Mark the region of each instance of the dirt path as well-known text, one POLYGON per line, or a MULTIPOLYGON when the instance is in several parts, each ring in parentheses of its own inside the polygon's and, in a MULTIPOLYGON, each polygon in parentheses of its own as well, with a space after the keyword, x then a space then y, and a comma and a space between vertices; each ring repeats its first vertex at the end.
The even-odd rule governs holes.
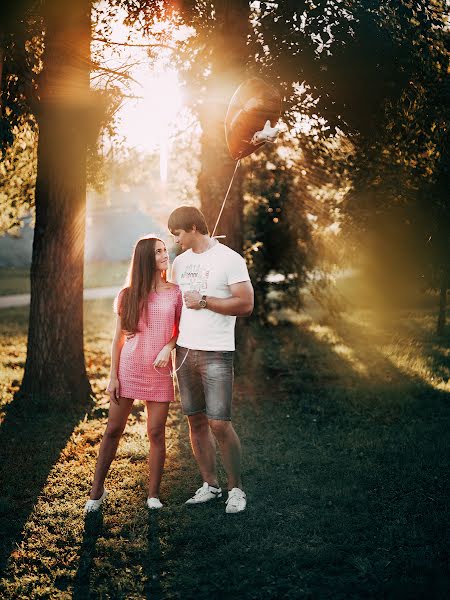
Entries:
MULTIPOLYGON (((110 298, 114 298, 120 289, 120 287, 100 287, 98 288, 90 288, 84 290, 84 299, 87 300, 110 298)), ((0 297, 0 309, 13 307, 24 306, 28 305, 30 302, 30 294, 24 294, 8 295, 0 297)))

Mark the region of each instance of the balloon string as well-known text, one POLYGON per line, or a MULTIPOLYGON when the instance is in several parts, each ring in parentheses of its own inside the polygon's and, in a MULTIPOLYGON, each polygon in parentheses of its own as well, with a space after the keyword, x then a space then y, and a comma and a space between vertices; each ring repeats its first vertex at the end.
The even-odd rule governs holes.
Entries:
POLYGON ((230 191, 235 175, 240 164, 240 158, 236 163, 236 165, 230 182, 224 199, 222 204, 221 209, 216 222, 213 232, 211 237, 214 237, 216 230, 222 214, 224 207, 230 191))

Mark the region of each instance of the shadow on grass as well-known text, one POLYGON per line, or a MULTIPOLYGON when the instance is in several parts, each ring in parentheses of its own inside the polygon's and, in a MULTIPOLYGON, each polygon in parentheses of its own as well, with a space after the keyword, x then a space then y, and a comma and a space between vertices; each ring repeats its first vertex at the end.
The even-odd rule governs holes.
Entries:
MULTIPOLYGON (((448 519, 447 496, 444 483, 448 476, 448 465, 444 459, 449 441, 449 394, 430 386, 425 378, 397 368, 394 360, 377 349, 381 337, 392 337, 392 331, 370 331, 365 327, 338 322, 330 326, 331 339, 320 339, 308 323, 301 326, 285 325, 265 331, 266 351, 253 361, 256 402, 252 403, 258 414, 259 427, 255 423, 243 438, 258 444, 254 434, 260 426, 267 434, 259 442, 262 453, 251 471, 249 485, 254 493, 265 498, 255 500, 266 510, 288 517, 280 526, 298 547, 297 564, 307 568, 300 579, 311 593, 327 594, 327 582, 333 581, 335 598, 350 592, 358 597, 367 593, 400 594, 396 597, 444 597, 450 583, 446 574, 446 545, 443 525, 448 519), (362 375, 353 365, 368 367, 362 375), (298 523, 288 516, 293 512, 301 519, 298 523), (340 354, 347 347, 353 352, 340 354)), ((434 368, 445 362, 445 353, 433 355, 434 368)), ((251 417, 247 405, 242 405, 243 413, 251 417)))
POLYGON ((88 405, 75 405, 65 401, 60 403, 17 397, 6 408, 4 420, 0 429, 0 455, 2 459, 0 467, 1 494, 0 499, 0 530, 2 541, 0 552, 0 572, 6 568, 9 555, 22 538, 24 527, 46 483, 48 476, 76 426, 88 410, 88 405))
MULTIPOLYGON (((173 442, 162 485, 163 510, 148 514, 139 487, 141 472, 124 463, 116 474, 124 479, 121 492, 105 513, 105 522, 86 522, 78 561, 66 583, 59 581, 58 589, 69 589, 73 580, 75 598, 205 598, 249 599, 334 598, 446 598, 449 582, 446 570, 448 558, 445 524, 448 520, 448 496, 449 394, 432 387, 425 377, 411 375, 398 367, 384 346, 394 335, 398 347, 411 343, 401 331, 372 332, 357 323, 306 323, 264 328, 248 327, 237 356, 234 423, 243 445, 244 486, 250 500, 245 513, 226 516, 224 500, 197 507, 185 507, 184 502, 202 482, 189 446, 186 422, 175 409, 170 425, 173 442)), ((7 461, 16 473, 7 473, 12 503, 24 496, 22 489, 14 497, 12 489, 26 459, 25 474, 31 481, 35 470, 31 451, 43 454, 42 446, 58 428, 45 419, 69 421, 65 411, 50 411, 48 418, 26 405, 26 414, 12 419, 7 415, 9 437, 0 437, 0 450, 7 449, 10 435, 18 438, 8 451, 7 461), (33 441, 30 451, 19 446, 29 434, 33 441), (44 433, 34 432, 34 421, 44 433)), ((430 345, 424 350, 433 373, 447 367, 439 346, 431 356, 430 345)), ((40 484, 33 484, 36 499, 53 461, 41 455, 40 484)), ((65 565, 57 546, 49 554, 58 566, 65 565)), ((56 534, 64 544, 68 536, 67 527, 56 534)), ((20 526, 9 540, 10 546, 21 537, 20 526)), ((44 537, 39 543, 39 552, 47 559, 44 537)), ((23 525, 33 503, 32 498, 22 518, 23 525)), ((222 468, 219 482, 226 487, 222 468)), ((45 576, 47 563, 38 567, 45 576)))
MULTIPOLYGON (((444 526, 448 518, 446 484, 449 469, 445 458, 449 442, 449 394, 430 386, 424 377, 409 374, 376 347, 380 331, 371 335, 365 327, 340 323, 330 326, 334 339, 320 338, 308 322, 300 326, 289 324, 255 330, 241 345, 237 367, 235 425, 243 445, 244 484, 249 500, 247 511, 238 515, 226 515, 223 502, 190 510, 180 506, 161 520, 162 555, 167 573, 162 582, 167 597, 226 598, 346 598, 350 597, 447 598, 447 544, 444 526)), ((181 495, 182 482, 175 482, 174 499, 181 495)), ((185 480, 184 488, 195 476, 195 466, 185 480)))
POLYGON ((88 513, 85 518, 83 538, 79 553, 78 569, 74 580, 74 584, 72 596, 73 600, 85 600, 90 597, 90 575, 96 552, 96 545, 103 528, 103 510, 88 513))
POLYGON ((158 511, 149 511, 148 518, 147 541, 147 547, 146 558, 144 561, 144 566, 146 573, 146 582, 144 588, 145 597, 149 600, 158 600, 164 598, 163 590, 161 580, 164 573, 165 573, 161 555, 159 517, 158 511))

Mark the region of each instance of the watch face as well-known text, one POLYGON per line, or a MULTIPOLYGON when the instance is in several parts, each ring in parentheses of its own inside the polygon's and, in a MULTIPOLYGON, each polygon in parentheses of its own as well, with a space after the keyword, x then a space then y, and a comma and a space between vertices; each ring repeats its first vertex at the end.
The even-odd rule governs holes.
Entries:
POLYGON ((199 305, 201 308, 205 308, 206 306, 206 300, 202 299, 199 301, 199 305))

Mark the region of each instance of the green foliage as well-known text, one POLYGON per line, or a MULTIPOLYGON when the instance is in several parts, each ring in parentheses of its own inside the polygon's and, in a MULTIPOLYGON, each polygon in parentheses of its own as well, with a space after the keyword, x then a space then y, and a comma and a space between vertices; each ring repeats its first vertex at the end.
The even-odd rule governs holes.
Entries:
POLYGON ((8 2, 2 3, 0 10, 0 52, 3 70, 0 85, 1 102, 0 119, 0 149, 3 150, 13 143, 14 137, 25 124, 34 130, 36 126, 36 120, 32 118, 38 100, 37 85, 38 76, 42 66, 41 59, 43 48, 43 23, 36 3, 29 0, 18 0, 14 3, 8 2))
POLYGON ((30 213, 34 204, 34 192, 36 177, 36 165, 37 161, 36 152, 37 148, 35 127, 29 124, 29 120, 24 123, 22 119, 13 131, 14 137, 11 145, 4 150, 0 166, 0 233, 8 232, 17 234, 20 230, 22 219, 30 213))
POLYGON ((248 166, 245 187, 245 255, 255 290, 256 304, 255 312, 262 321, 269 316, 271 309, 282 306, 298 309, 301 303, 300 289, 305 282, 307 271, 312 267, 314 254, 311 241, 311 234, 306 212, 306 200, 307 192, 299 186, 299 180, 290 158, 282 156, 282 147, 266 149, 252 159, 248 166))
POLYGON ((449 237, 450 209, 448 202, 449 176, 448 155, 450 112, 448 34, 442 25, 445 2, 413 4, 403 3, 396 10, 391 6, 376 17, 380 25, 392 32, 392 37, 398 50, 408 50, 408 58, 401 65, 406 77, 396 83, 397 95, 385 99, 377 124, 377 131, 369 136, 360 136, 355 142, 355 152, 348 168, 353 168, 353 186, 347 197, 345 208, 355 239, 364 240, 365 259, 381 286, 386 287, 391 294, 409 286, 437 286, 436 274, 443 265, 448 265, 450 253, 449 237))
POLYGON ((261 8, 254 7, 254 33, 250 44, 255 54, 256 68, 285 89, 287 108, 297 107, 311 116, 315 113, 325 118, 332 134, 336 126, 346 133, 372 134, 377 133, 386 104, 395 103, 410 83, 412 74, 425 62, 429 61, 430 39, 434 37, 432 61, 439 62, 439 42, 445 17, 445 0, 422 0, 415 2, 392 0, 381 3, 374 0, 295 0, 277 3, 261 3, 261 8), (295 93, 295 83, 305 83, 306 88, 300 96, 295 93), (309 95, 317 101, 313 107, 309 102, 309 95))

